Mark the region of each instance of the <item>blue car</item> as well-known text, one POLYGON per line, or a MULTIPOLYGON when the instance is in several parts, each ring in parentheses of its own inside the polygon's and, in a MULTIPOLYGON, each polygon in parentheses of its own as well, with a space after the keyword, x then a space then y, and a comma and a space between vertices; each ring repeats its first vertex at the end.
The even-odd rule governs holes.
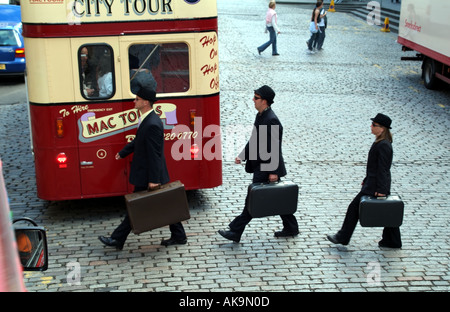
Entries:
POLYGON ((22 35, 22 25, 20 19, 20 6, 10 5, 0 5, 0 76, 5 75, 23 75, 26 65, 24 43, 22 35))

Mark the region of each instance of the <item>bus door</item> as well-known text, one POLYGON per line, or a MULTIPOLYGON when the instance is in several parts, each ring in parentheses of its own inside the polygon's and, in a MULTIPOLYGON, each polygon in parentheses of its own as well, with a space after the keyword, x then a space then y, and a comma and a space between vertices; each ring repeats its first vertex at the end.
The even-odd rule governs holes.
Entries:
POLYGON ((115 156, 123 147, 126 143, 123 133, 127 127, 136 127, 138 115, 134 112, 127 115, 124 109, 121 86, 121 71, 118 61, 120 56, 116 37, 102 38, 96 38, 72 38, 71 41, 74 64, 74 78, 76 105, 72 106, 72 111, 76 116, 78 136, 78 145, 81 186, 82 196, 106 196, 121 195, 128 192, 127 163, 123 160, 116 160, 115 156))

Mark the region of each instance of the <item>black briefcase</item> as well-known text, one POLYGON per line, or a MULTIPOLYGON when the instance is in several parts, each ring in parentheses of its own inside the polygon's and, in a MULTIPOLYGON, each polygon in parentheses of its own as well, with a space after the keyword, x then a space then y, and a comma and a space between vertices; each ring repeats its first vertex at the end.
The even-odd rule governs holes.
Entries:
POLYGON ((162 186, 158 189, 149 191, 141 191, 125 195, 126 205, 133 233, 138 234, 165 226, 177 223, 186 220, 190 218, 189 208, 186 194, 184 186, 179 180, 162 186))
POLYGON ((248 210, 251 216, 255 218, 277 215, 286 215, 295 213, 297 209, 298 197, 298 185, 287 181, 280 181, 282 182, 268 183, 252 183, 248 188, 248 210))
POLYGON ((359 208, 359 218, 361 226, 366 227, 398 227, 402 224, 404 212, 404 204, 400 197, 396 195, 390 195, 386 197, 362 196, 359 208))

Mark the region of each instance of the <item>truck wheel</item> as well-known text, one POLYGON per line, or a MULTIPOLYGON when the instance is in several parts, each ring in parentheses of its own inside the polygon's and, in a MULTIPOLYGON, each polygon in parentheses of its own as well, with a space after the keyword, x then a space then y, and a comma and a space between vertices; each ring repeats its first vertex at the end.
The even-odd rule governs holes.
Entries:
POLYGON ((427 89, 433 89, 437 88, 438 80, 435 75, 436 71, 435 61, 434 60, 429 58, 425 58, 423 62, 422 69, 422 76, 424 80, 424 84, 427 89))

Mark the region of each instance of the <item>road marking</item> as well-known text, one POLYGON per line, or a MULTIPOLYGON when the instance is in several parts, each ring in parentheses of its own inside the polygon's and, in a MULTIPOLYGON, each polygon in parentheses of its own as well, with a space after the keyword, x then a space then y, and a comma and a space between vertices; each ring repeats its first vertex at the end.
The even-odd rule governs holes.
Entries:
POLYGON ((390 75, 392 78, 398 81, 401 80, 399 78, 394 75, 390 75))
POLYGON ((53 279, 53 277, 51 276, 47 276, 49 277, 41 277, 41 283, 44 284, 49 284, 53 279))

